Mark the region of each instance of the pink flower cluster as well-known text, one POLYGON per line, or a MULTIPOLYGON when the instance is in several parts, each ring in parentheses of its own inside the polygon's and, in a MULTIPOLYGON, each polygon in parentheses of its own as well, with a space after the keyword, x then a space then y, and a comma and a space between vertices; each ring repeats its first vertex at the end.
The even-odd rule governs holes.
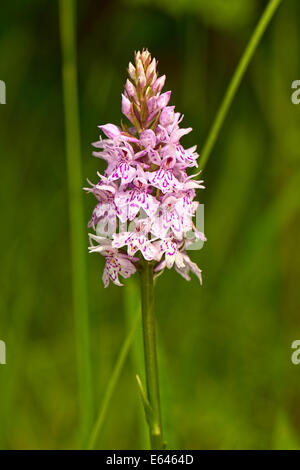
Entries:
POLYGON ((118 276, 128 278, 145 262, 153 262, 154 272, 158 274, 165 268, 175 268, 185 279, 190 280, 189 273, 193 272, 201 280, 201 271, 196 264, 192 262, 186 252, 187 247, 199 239, 205 240, 204 234, 196 230, 193 220, 198 204, 194 199, 196 189, 203 188, 202 181, 196 181, 186 174, 188 168, 197 167, 197 159, 196 146, 185 150, 180 143, 181 137, 190 132, 192 128, 180 128, 179 124, 183 118, 169 103, 171 92, 161 93, 166 77, 157 75, 157 63, 147 50, 135 53, 135 65, 130 63, 128 70, 129 75, 122 98, 122 112, 130 122, 129 126, 121 122, 121 127, 111 124, 99 126, 106 137, 93 144, 98 150, 92 154, 107 161, 107 166, 104 176, 98 173, 99 181, 86 190, 93 193, 98 201, 89 224, 97 233, 90 235, 90 252, 98 252, 105 257, 106 263, 103 275, 104 286, 108 286, 110 280, 117 285, 121 285, 118 276))

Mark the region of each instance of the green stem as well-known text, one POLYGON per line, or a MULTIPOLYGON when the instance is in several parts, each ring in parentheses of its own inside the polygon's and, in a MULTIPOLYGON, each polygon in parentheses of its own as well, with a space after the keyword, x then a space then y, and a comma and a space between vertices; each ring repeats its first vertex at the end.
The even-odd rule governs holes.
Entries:
POLYGON ((109 380, 108 386, 105 392, 104 396, 97 420, 92 431, 90 439, 88 445, 88 449, 90 450, 94 449, 103 426, 109 405, 115 389, 130 348, 137 328, 138 323, 140 319, 140 308, 138 308, 138 312, 136 314, 131 328, 123 344, 118 357, 116 363, 109 380))
POLYGON ((88 314, 87 288, 86 283, 86 261, 85 257, 86 249, 86 242, 84 232, 84 222, 82 198, 82 185, 80 137, 79 115, 77 89, 76 42, 75 25, 75 5, 74 0, 59 0, 60 21, 62 56, 63 86, 65 117, 66 149, 68 179, 70 226, 72 265, 72 276, 73 306, 75 321, 78 363, 79 399, 81 440, 84 444, 90 428, 92 416, 92 395, 88 314))
POLYGON ((145 370, 147 389, 147 397, 150 408, 150 412, 146 413, 149 429, 151 448, 157 450, 164 449, 162 434, 159 388, 157 357, 156 347, 155 328, 154 301, 153 274, 153 267, 151 263, 145 262, 141 271, 141 286, 142 308, 143 331, 145 364, 145 370))
POLYGON ((259 43, 261 38, 282 0, 270 0, 261 17, 253 33, 230 82, 222 102, 220 106, 215 119, 212 125, 204 145, 200 153, 201 157, 199 163, 200 168, 204 167, 210 155, 226 116, 231 104, 254 53, 259 43))
MULTIPOLYGON (((134 336, 130 350, 130 363, 131 369, 135 371, 136 375, 144 379, 144 349, 142 333, 141 314, 141 309, 140 286, 139 279, 135 279, 135 277, 132 277, 126 281, 126 288, 123 293, 124 303, 124 308, 126 323, 128 328, 132 323, 137 311, 139 311, 139 321, 136 327, 137 332, 134 336)), ((147 449, 148 443, 148 430, 145 424, 142 407, 143 403, 138 402, 139 407, 136 409, 137 415, 137 425, 138 433, 135 446, 139 449, 147 449)))

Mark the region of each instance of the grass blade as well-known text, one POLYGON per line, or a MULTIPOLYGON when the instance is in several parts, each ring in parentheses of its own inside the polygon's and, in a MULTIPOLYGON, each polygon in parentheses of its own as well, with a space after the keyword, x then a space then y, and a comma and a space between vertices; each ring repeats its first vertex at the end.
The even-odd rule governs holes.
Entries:
POLYGON ((88 449, 90 450, 94 448, 97 442, 97 440, 102 429, 110 402, 117 383, 119 378, 133 340, 138 324, 140 320, 140 308, 135 317, 131 328, 126 338, 125 339, 113 370, 106 390, 104 396, 97 419, 92 431, 90 439, 89 438, 88 449))
POLYGON ((71 244, 72 268, 73 307, 75 318, 76 339, 77 343, 80 421, 81 434, 80 439, 84 443, 89 432, 92 418, 92 397, 90 351, 89 336, 87 291, 86 282, 86 238, 84 234, 84 222, 82 196, 82 189, 83 185, 81 167, 80 132, 77 84, 75 17, 75 0, 59 0, 62 58, 64 106, 65 112, 66 150, 68 179, 71 244))
POLYGON ((263 35, 275 12, 279 6, 282 0, 270 0, 259 21, 241 58, 227 89, 216 116, 203 147, 200 153, 201 157, 199 163, 200 168, 203 168, 207 162, 229 109, 243 77, 258 45, 263 35))

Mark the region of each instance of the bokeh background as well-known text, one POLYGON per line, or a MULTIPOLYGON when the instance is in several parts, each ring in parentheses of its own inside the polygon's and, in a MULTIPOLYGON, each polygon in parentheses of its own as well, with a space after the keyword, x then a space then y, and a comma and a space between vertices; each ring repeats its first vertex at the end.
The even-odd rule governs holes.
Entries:
MULTIPOLYGON (((203 174, 207 190, 200 192, 200 201, 205 204, 205 230, 208 241, 200 252, 192 252, 192 257, 203 269, 203 287, 194 278, 189 284, 171 270, 158 279, 156 290, 156 306, 159 335, 159 360, 165 435, 169 448, 188 449, 300 449, 300 367, 291 363, 291 342, 300 338, 299 240, 300 234, 300 107, 291 103, 291 82, 300 78, 300 3, 296 0, 284 0, 264 36, 239 90, 203 174)), ((42 0, 6 1, 0 3, 0 78, 7 84, 7 105, 0 105, 1 193, 1 290, 0 338, 7 344, 7 365, 0 365, 0 449, 78 449, 78 389, 75 332, 72 304, 70 239, 58 7, 58 2, 42 0)), ((146 46, 159 60, 159 71, 167 75, 167 89, 172 89, 172 103, 185 115, 184 124, 195 129, 183 142, 187 145, 197 144, 201 148, 232 74, 266 2, 261 0, 115 0, 109 1, 77 0, 78 65, 83 177, 95 181, 96 171, 104 166, 91 156, 91 142, 98 140, 98 124, 120 121, 120 94, 126 78, 126 67, 135 50, 146 46)), ((126 288, 111 286, 105 291, 101 279, 104 262, 100 256, 87 254, 89 314, 93 379, 94 417, 98 410, 122 344, 129 330, 134 305, 139 302, 134 281, 126 288)), ((140 331, 139 327, 110 404, 96 448, 109 449, 140 449, 148 445, 143 413, 135 379, 136 372, 142 372, 140 331)), ((94 204, 93 196, 83 194, 86 223, 94 204)))

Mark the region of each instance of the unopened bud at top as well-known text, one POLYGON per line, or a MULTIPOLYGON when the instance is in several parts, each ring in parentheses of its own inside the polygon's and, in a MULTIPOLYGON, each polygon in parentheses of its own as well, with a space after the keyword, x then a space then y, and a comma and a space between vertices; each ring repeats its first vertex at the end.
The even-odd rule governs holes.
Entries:
POLYGON ((151 60, 151 56, 150 52, 146 49, 147 50, 143 50, 141 56, 142 61, 144 65, 144 66, 148 66, 151 60))
POLYGON ((122 112, 132 123, 131 108, 131 103, 129 99, 123 94, 122 95, 122 112))
POLYGON ((146 77, 144 69, 144 67, 141 60, 140 59, 136 62, 136 66, 137 78, 138 82, 141 88, 144 88, 146 84, 146 77))
POLYGON ((129 75, 132 80, 136 80, 136 70, 132 63, 130 61, 128 68, 128 73, 129 75))
MULTIPOLYGON (((150 51, 143 49, 142 52, 136 51, 134 65, 130 62, 128 68, 129 79, 127 79, 125 86, 125 91, 122 97, 122 111, 135 126, 139 133, 151 126, 158 124, 158 113, 164 109, 168 104, 170 97, 170 92, 160 94, 164 85, 166 77, 164 76, 157 78, 158 74, 157 69, 157 62, 155 58, 152 59, 150 51)), ((164 113, 160 123, 171 121, 172 117, 171 109, 164 113)))
POLYGON ((157 79, 153 85, 152 89, 154 94, 159 93, 162 89, 165 83, 166 76, 164 75, 157 79))
POLYGON ((125 85, 125 89, 127 94, 129 98, 134 98, 136 101, 137 97, 136 89, 135 87, 129 79, 128 78, 125 85))
POLYGON ((151 86, 155 81, 157 76, 156 73, 156 61, 154 57, 152 61, 150 64, 147 69, 146 74, 146 78, 149 84, 150 82, 151 86))

